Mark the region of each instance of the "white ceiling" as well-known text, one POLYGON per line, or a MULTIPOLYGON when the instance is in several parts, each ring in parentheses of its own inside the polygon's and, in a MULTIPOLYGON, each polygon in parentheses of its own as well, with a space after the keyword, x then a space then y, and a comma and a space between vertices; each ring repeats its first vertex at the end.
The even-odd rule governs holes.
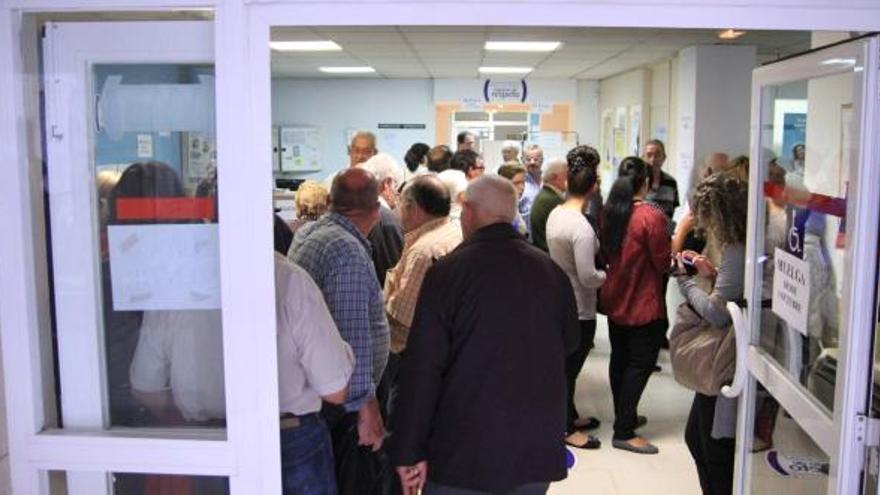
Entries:
MULTIPOLYGON (((389 78, 478 78, 478 66, 527 66, 536 68, 527 78, 601 79, 672 57, 679 50, 692 45, 721 43, 715 30, 594 28, 477 27, 391 27, 273 28, 272 41, 333 40, 344 49, 340 52, 272 52, 272 77, 308 78, 329 76, 318 71, 319 66, 371 65, 377 73, 366 77, 389 78), (487 52, 483 48, 484 41, 563 41, 562 48, 550 53, 487 52)), ((759 62, 765 62, 810 49, 810 33, 802 31, 751 31, 730 44, 753 45, 757 47, 759 62)), ((333 77, 365 77, 361 75, 333 77)))

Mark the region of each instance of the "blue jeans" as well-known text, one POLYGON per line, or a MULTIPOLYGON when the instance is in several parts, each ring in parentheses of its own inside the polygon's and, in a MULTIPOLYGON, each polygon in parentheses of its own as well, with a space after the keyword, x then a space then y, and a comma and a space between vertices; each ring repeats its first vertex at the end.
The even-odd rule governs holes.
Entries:
POLYGON ((310 414, 300 417, 300 426, 281 431, 282 482, 284 495, 333 495, 337 493, 334 457, 329 432, 325 422, 318 414, 310 414))

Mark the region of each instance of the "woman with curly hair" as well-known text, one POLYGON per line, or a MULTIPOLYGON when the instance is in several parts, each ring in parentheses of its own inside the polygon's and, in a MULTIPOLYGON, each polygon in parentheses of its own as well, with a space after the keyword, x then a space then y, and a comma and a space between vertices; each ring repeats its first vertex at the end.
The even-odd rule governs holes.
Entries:
POLYGON ((315 221, 325 213, 329 206, 329 192, 323 184, 312 180, 308 180, 299 185, 297 189, 294 201, 296 213, 296 219, 290 228, 295 235, 299 229, 308 224, 315 221))
POLYGON ((666 216, 657 206, 645 201, 649 186, 648 166, 639 157, 627 157, 620 164, 618 177, 613 186, 603 210, 600 234, 603 255, 607 261, 607 276, 600 292, 600 304, 607 316, 611 346, 609 373, 615 412, 613 447, 641 454, 656 454, 660 450, 634 431, 647 420, 637 415, 638 403, 653 369, 668 326, 664 299, 664 281, 670 267, 671 245, 666 216))
POLYGON ((568 276, 575 294, 581 331, 577 348, 566 359, 566 370, 568 389, 568 409, 566 443, 572 447, 590 449, 599 448, 601 444, 597 438, 578 431, 598 428, 600 424, 598 419, 591 417, 580 419, 574 401, 576 380, 590 351, 593 347, 596 328, 596 312, 597 290, 605 280, 605 271, 597 268, 595 259, 599 251, 598 236, 583 212, 588 201, 596 192, 599 155, 592 147, 579 146, 567 155, 567 200, 552 210, 548 218, 546 229, 547 240, 550 256, 568 276))
MULTIPOLYGON (((745 262, 745 246, 748 211, 748 184, 734 174, 718 173, 705 178, 697 187, 691 202, 697 225, 722 249, 721 260, 717 270, 706 257, 692 251, 684 251, 677 256, 677 282, 686 302, 704 319, 715 328, 728 328, 732 322, 726 306, 728 302, 742 300, 745 262), (711 293, 702 289, 696 281, 696 277, 704 277, 712 282, 711 293), (695 275, 689 275, 684 264, 690 264, 697 270, 695 275)), ((685 432, 685 439, 697 468, 703 494, 720 495, 732 493, 736 420, 736 400, 696 393, 691 408, 685 432)))

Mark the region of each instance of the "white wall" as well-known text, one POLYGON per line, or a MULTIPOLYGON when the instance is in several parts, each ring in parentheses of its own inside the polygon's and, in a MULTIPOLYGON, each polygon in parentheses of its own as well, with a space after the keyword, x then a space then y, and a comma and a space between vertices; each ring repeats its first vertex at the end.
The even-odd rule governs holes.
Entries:
POLYGON ((690 47, 679 52, 678 86, 678 134, 677 138, 679 191, 686 195, 695 164, 701 163, 708 154, 717 151, 728 153, 731 157, 740 154, 749 155, 750 108, 752 72, 756 65, 756 49, 750 46, 732 46, 713 45, 690 47))
POLYGON ((407 79, 277 79, 272 81, 272 94, 273 126, 290 125, 314 126, 322 129, 323 149, 323 170, 304 177, 323 178, 348 165, 346 131, 350 129, 371 131, 377 134, 379 150, 395 154, 403 167, 403 155, 412 143, 419 142, 433 144, 435 116, 433 104, 433 83, 429 80, 407 79), (381 130, 376 127, 380 123, 394 123, 425 124, 425 129, 415 130, 381 130))
MULTIPOLYGON (((526 103, 562 103, 566 102, 575 103, 577 96, 577 81, 566 79, 526 79, 527 87, 526 103)), ((483 98, 483 86, 486 79, 435 79, 434 84, 434 102, 441 102, 460 101, 466 98, 483 98)), ((501 80, 506 78, 496 78, 501 80)))
POLYGON ((576 89, 577 93, 575 111, 575 130, 578 134, 578 139, 580 144, 586 144, 599 149, 600 131, 600 117, 601 113, 599 107, 600 83, 596 80, 578 80, 576 89))
MULTIPOLYGON (((323 171, 314 173, 303 173, 295 176, 321 179, 348 165, 346 130, 355 129, 369 130, 377 134, 379 150, 394 154, 403 165, 403 155, 411 144, 420 141, 433 146, 435 139, 435 102, 461 101, 467 98, 482 98, 484 79, 372 79, 354 78, 350 79, 275 79, 272 83, 273 126, 291 125, 319 127, 322 131, 323 171), (418 123, 427 126, 422 130, 381 130, 377 128, 378 123, 418 123)), ((580 143, 598 144, 599 82, 592 80, 537 79, 528 81, 527 103, 567 103, 572 105, 574 124, 580 143)))

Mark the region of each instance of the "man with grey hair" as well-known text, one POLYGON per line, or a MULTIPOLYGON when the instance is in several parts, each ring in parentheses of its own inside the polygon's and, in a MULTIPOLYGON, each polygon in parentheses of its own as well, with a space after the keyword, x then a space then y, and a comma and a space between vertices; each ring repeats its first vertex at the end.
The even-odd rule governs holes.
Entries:
POLYGON ((523 152, 523 165, 526 170, 524 191, 519 201, 518 207, 520 214, 525 221, 528 233, 531 233, 530 218, 530 214, 532 207, 534 201, 541 188, 542 182, 541 172, 544 159, 543 150, 540 145, 534 143, 527 146, 523 152))
POLYGON ((379 153, 370 158, 360 166, 374 175, 379 183, 380 220, 370 232, 368 238, 372 247, 372 256, 380 286, 384 286, 387 272, 396 265, 400 258, 404 242, 402 226, 398 215, 392 210, 397 207, 398 185, 402 176, 401 168, 393 157, 386 153, 379 153))
POLYGON ((519 164, 520 145, 516 143, 518 142, 507 140, 509 141, 505 141, 501 150, 502 158, 502 163, 515 163, 519 164))
POLYGON ((530 212, 531 239, 534 245, 549 253, 546 237, 546 226, 547 220, 552 210, 564 201, 564 193, 567 181, 567 164, 565 160, 555 159, 545 164, 543 172, 543 186, 535 199, 530 212))
POLYGON ((511 224, 516 212, 517 195, 511 183, 500 176, 483 176, 468 186, 462 214, 462 228, 465 240, 455 250, 433 263, 424 278, 400 372, 400 393, 391 453, 405 494, 422 488, 424 494, 495 493, 544 494, 550 482, 566 477, 565 454, 561 441, 565 426, 565 355, 575 347, 578 325, 574 293, 563 270, 514 231, 511 224), (542 294, 541 298, 523 297, 536 291, 542 294), (486 448, 501 446, 486 456, 486 448), (516 440, 511 443, 511 432, 516 432, 516 440))

